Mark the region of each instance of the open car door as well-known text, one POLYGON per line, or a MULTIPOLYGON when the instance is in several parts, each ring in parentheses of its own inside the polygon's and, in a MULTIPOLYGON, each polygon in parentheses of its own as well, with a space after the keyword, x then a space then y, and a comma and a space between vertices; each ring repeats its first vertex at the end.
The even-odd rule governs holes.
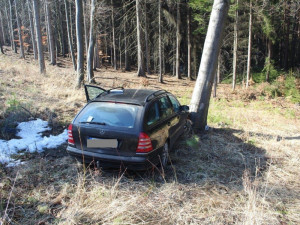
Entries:
POLYGON ((106 92, 106 90, 96 86, 90 85, 86 85, 84 86, 85 88, 86 99, 87 101, 88 102, 96 98, 104 92, 106 92))

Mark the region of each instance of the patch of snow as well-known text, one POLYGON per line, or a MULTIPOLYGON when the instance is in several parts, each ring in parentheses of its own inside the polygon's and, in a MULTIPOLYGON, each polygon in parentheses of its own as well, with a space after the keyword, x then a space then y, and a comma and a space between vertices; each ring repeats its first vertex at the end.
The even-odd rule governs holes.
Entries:
POLYGON ((66 142, 68 138, 67 130, 64 130, 64 132, 56 136, 42 137, 42 132, 52 129, 48 127, 48 122, 40 119, 32 120, 33 121, 19 123, 17 127, 19 131, 16 135, 22 139, 12 139, 8 141, 0 140, 0 163, 4 164, 8 167, 16 166, 23 163, 19 160, 15 160, 11 158, 12 155, 19 154, 24 154, 18 151, 25 150, 31 153, 36 152, 41 152, 45 150, 43 149, 50 148, 55 148, 66 142))

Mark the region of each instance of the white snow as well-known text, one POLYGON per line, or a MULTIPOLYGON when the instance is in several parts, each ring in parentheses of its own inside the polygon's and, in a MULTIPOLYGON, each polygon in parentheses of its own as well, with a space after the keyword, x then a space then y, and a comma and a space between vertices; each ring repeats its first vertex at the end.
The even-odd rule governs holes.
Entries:
POLYGON ((43 138, 41 133, 48 130, 52 130, 48 126, 48 122, 44 121, 40 119, 36 119, 28 122, 23 122, 18 124, 17 129, 19 132, 15 135, 22 139, 12 139, 8 141, 0 140, 0 163, 5 164, 8 168, 23 163, 19 160, 15 160, 11 158, 12 155, 19 154, 23 154, 19 151, 23 150, 31 152, 31 153, 36 152, 41 152, 45 150, 43 149, 50 148, 55 148, 66 142, 68 138, 67 130, 64 130, 64 132, 56 136, 51 135, 48 137, 44 136, 43 138))

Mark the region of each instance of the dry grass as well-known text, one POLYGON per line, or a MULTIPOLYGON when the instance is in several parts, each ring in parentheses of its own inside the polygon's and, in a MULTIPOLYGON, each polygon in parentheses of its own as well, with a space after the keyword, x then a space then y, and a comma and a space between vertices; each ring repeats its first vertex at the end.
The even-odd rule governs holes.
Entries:
MULTIPOLYGON (((5 223, 18 224, 300 224, 300 120, 300 112, 298 107, 282 99, 270 100, 248 99, 258 91, 254 89, 247 91, 239 89, 233 94, 228 85, 219 85, 218 98, 211 101, 209 124, 212 128, 203 135, 181 140, 177 143, 171 154, 172 164, 168 166, 163 177, 158 171, 139 173, 128 171, 85 169, 65 153, 65 146, 39 154, 23 156, 27 163, 23 166, 8 169, 0 166, 0 216, 3 220, 3 214, 8 202, 9 194, 12 193, 8 207, 5 223)), ((37 64, 28 60, 22 61, 13 56, 0 56, 0 105, 2 120, 8 115, 4 112, 10 107, 9 99, 14 98, 35 115, 54 120, 61 126, 66 126, 85 102, 83 91, 73 89, 75 76, 71 69, 69 59, 60 60, 62 67, 47 66, 47 76, 39 76, 37 64)), ((194 82, 183 79, 179 83, 175 78, 166 76, 164 85, 158 84, 156 75, 152 75, 147 79, 134 77, 134 73, 123 73, 109 69, 101 70, 95 73, 97 83, 106 88, 121 86, 132 88, 152 88, 159 87, 170 91, 179 97, 182 103, 189 103, 194 82)))

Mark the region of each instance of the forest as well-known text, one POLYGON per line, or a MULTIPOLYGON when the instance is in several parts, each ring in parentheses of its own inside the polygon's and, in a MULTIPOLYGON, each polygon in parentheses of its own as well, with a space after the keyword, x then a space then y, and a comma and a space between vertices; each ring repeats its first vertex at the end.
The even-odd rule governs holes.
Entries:
POLYGON ((295 0, 0 0, 0 225, 13 224, 210 224, 276 225, 300 224, 300 65, 300 2, 295 0), (174 95, 179 101, 181 106, 189 106, 189 115, 193 125, 192 132, 179 138, 170 150, 166 167, 155 166, 147 171, 132 171, 126 168, 104 169, 97 163, 83 163, 67 153, 68 127, 87 102, 84 87, 88 83, 108 90, 113 88, 164 90, 174 95))
MULTIPOLYGON (((150 0, 122 1, 70 1, 66 0, 40 1, 16 0, 17 1, 3 0, 0 4, 0 45, 11 46, 15 53, 19 52, 21 58, 25 58, 26 53, 33 53, 36 60, 39 54, 47 53, 50 64, 55 65, 59 56, 72 58, 73 65, 78 74, 77 81, 79 87, 86 73, 86 82, 93 82, 93 70, 100 68, 102 64, 110 65, 116 70, 130 71, 137 68, 137 76, 145 76, 152 73, 159 74, 159 81, 163 81, 162 74, 171 74, 179 79, 183 76, 192 79, 196 79, 201 57, 211 9, 213 0, 194 0, 186 1, 180 0, 154 1, 150 0)), ((282 1, 272 1, 237 0, 231 2, 218 61, 217 82, 232 80, 233 90, 237 81, 248 85, 248 81, 253 79, 251 74, 258 73, 260 81, 273 81, 283 71, 294 71, 299 68, 300 58, 300 24, 299 1, 292 0, 282 1)))

